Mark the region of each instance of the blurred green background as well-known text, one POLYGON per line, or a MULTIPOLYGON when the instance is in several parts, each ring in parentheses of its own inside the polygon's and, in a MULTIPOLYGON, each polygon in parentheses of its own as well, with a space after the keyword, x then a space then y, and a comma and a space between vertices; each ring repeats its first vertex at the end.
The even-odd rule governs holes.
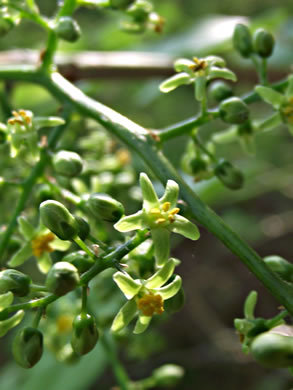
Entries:
MULTIPOLYGON (((266 370, 259 366, 248 356, 243 355, 238 337, 233 328, 233 318, 242 316, 243 301, 251 289, 259 291, 258 315, 271 316, 277 312, 278 304, 243 265, 210 234, 202 229, 202 237, 197 243, 178 241, 172 254, 183 261, 178 271, 182 275, 186 296, 186 305, 178 314, 155 321, 146 335, 128 337, 127 345, 122 342, 121 357, 131 378, 138 379, 148 376, 151 370, 164 363, 175 363, 184 367, 186 375, 177 388, 181 390, 203 389, 248 390, 289 390, 293 385, 290 375, 286 370, 266 370)), ((119 30, 121 15, 115 12, 102 12, 89 9, 81 9, 75 14, 84 34, 76 44, 60 43, 59 52, 74 53, 85 51, 125 51, 154 53, 154 62, 162 54, 167 61, 179 56, 200 56, 208 54, 221 54, 239 77, 239 82, 235 88, 237 95, 247 92, 255 85, 257 78, 249 61, 242 59, 232 51, 231 36, 235 23, 241 21, 249 23, 252 29, 263 26, 274 32, 277 44, 274 54, 269 63, 270 80, 278 80, 290 71, 293 58, 293 1, 256 0, 207 0, 203 1, 181 0, 154 0, 155 9, 167 20, 163 34, 150 32, 142 35, 130 35, 119 30)), ((293 196, 292 171, 292 139, 284 127, 258 136, 256 140, 257 151, 255 156, 246 155, 239 144, 219 145, 217 155, 227 157, 244 170, 246 182, 245 189, 235 192, 227 190, 215 180, 198 184, 187 178, 202 197, 262 256, 278 254, 291 261, 293 219, 292 200, 293 196)), ((116 70, 106 76, 75 79, 76 84, 88 94, 148 128, 162 128, 194 115, 197 109, 190 90, 184 87, 164 96, 158 92, 158 86, 164 77, 160 71, 150 77, 133 69, 133 74, 121 77, 116 70)), ((75 366, 68 367, 58 362, 48 353, 38 366, 27 372, 17 367, 11 360, 11 337, 1 341, 1 355, 0 390, 39 390, 43 385, 48 390, 108 390, 114 386, 115 380, 109 368, 101 346, 75 366)), ((48 94, 38 87, 20 83, 2 86, 2 100, 9 94, 12 107, 30 109, 39 115, 54 114, 60 107, 48 94)), ((0 41, 0 52, 13 49, 43 49, 46 37, 44 32, 30 22, 25 21, 0 41)), ((166 144, 165 152, 178 167, 187 139, 181 137, 166 144)), ((7 151, 2 150, 1 165, 11 177, 27 175, 28 167, 16 167, 7 162, 7 151)), ((50 0, 41 0, 37 3, 45 14, 53 15, 57 2, 50 0)), ((224 127, 220 122, 201 129, 202 138, 224 127)), ((255 118, 265 116, 267 108, 259 103, 251 107, 255 118)), ((1 192, 2 204, 9 205, 18 196, 1 192)), ((76 123, 73 134, 80 136, 81 121, 76 123)), ((137 170, 145 168, 134 157, 134 165, 137 170)), ((9 209, 3 212, 3 220, 8 219, 9 209)), ((169 75, 170 69, 166 66, 165 72, 169 75)), ((72 143, 71 139, 63 142, 72 143)))

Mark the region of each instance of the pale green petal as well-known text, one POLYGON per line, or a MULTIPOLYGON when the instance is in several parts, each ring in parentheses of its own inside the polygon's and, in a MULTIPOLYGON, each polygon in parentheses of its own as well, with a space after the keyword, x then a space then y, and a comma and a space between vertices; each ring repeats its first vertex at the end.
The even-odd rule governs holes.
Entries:
POLYGON ((137 312, 137 307, 136 303, 134 299, 130 300, 125 303, 117 314, 113 321, 111 328, 112 332, 117 332, 121 330, 129 324, 132 319, 133 319, 137 312))
POLYGON ((233 142, 239 137, 238 134, 238 126, 232 126, 227 129, 228 130, 218 132, 218 133, 213 134, 212 138, 213 142, 219 143, 223 144, 233 142))
POLYGON ((142 286, 140 282, 138 281, 133 280, 127 273, 117 272, 113 275, 113 278, 115 282, 126 297, 128 299, 130 299, 134 297, 138 293, 142 286))
POLYGON ((292 97, 293 95, 293 75, 290 75, 288 78, 288 85, 286 89, 286 96, 288 97, 292 97))
POLYGON ((32 224, 28 221, 26 217, 22 216, 21 216, 16 220, 18 221, 19 229, 20 232, 26 240, 31 240, 36 234, 37 233, 36 230, 32 224))
POLYGON ((192 239, 190 240, 195 240, 199 239, 200 235, 200 233, 197 227, 197 226, 192 223, 187 219, 182 216, 178 215, 175 216, 175 220, 169 227, 169 228, 172 232, 180 234, 187 238, 192 239))
POLYGON ((149 316, 139 315, 139 317, 136 323, 133 333, 138 334, 143 333, 148 327, 152 318, 153 317, 149 316))
POLYGON ((9 330, 16 326, 21 322, 23 318, 25 313, 23 310, 20 310, 17 312, 11 317, 6 320, 0 321, 0 337, 4 336, 9 330))
POLYGON ((258 297, 258 293, 255 291, 251 291, 249 295, 247 297, 244 304, 244 316, 249 320, 253 320, 254 318, 254 312, 258 297))
POLYGON ((166 188, 164 194, 160 199, 160 203, 162 204, 165 202, 170 202, 171 204, 170 209, 171 207, 171 209, 175 207, 178 199, 179 192, 179 188, 178 184, 174 181, 172 180, 168 180, 166 186, 166 188))
POLYGON ((158 199, 157 195, 155 191, 152 183, 146 173, 141 173, 140 176, 140 184, 142 192, 143 200, 143 207, 147 209, 157 207, 159 202, 158 199))
POLYGON ((211 67, 211 65, 219 67, 224 67, 226 64, 225 60, 222 57, 210 55, 210 56, 205 57, 204 59, 211 67))
POLYGON ((174 68, 176 71, 177 72, 185 72, 189 74, 192 74, 192 69, 195 65, 194 61, 187 59, 183 58, 179 58, 181 59, 177 59, 174 64, 174 68))
POLYGON ((236 74, 230 70, 226 68, 211 67, 208 76, 209 80, 216 78, 220 78, 233 81, 236 82, 237 80, 236 74))
POLYGON ((24 263, 27 260, 33 255, 32 249, 31 242, 27 242, 24 246, 20 248, 10 260, 7 264, 11 267, 17 267, 24 263))
POLYGON ((283 120, 281 116, 280 112, 276 112, 271 116, 263 121, 259 123, 256 123, 256 129, 257 131, 260 130, 266 131, 274 129, 278 126, 283 123, 283 120))
POLYGON ((152 276, 147 280, 145 284, 144 284, 146 288, 151 289, 155 288, 160 287, 168 281, 168 280, 172 275, 174 271, 177 261, 176 259, 170 258, 165 264, 162 268, 161 268, 152 276))
POLYGON ((155 290, 157 294, 162 295, 160 296, 164 299, 162 300, 166 300, 172 297, 177 294, 177 293, 181 287, 182 283, 181 277, 177 275, 176 275, 175 279, 170 283, 167 286, 159 288, 155 290))
POLYGON ((36 257, 37 261, 37 265, 39 269, 42 273, 47 274, 49 271, 52 265, 52 261, 50 256, 48 252, 44 252, 40 257, 36 257))
POLYGON ((143 215, 143 211, 141 210, 136 213, 128 216, 122 217, 114 226, 115 229, 121 232, 126 232, 134 230, 140 229, 145 226, 144 225, 142 215, 143 215))
POLYGON ((154 245, 154 249, 156 261, 156 266, 161 267, 165 264, 169 257, 170 249, 170 232, 165 228, 156 228, 151 230, 152 237, 154 245))
POLYGON ((1 311, 7 307, 10 306, 13 301, 14 297, 12 292, 10 291, 8 292, 0 295, 0 311, 1 311))
POLYGON ((159 88, 161 92, 166 93, 167 93, 173 90, 182 85, 190 83, 191 77, 188 73, 184 72, 180 73, 179 73, 167 79, 163 82, 160 84, 159 88))
POLYGON ((34 117, 33 120, 33 124, 34 126, 37 130, 46 127, 54 127, 59 126, 65 124, 65 123, 64 119, 59 117, 50 116, 48 117, 34 117))
POLYGON ((270 88, 262 86, 257 86, 256 85, 255 90, 260 97, 267 103, 272 105, 274 108, 279 109, 280 107, 286 100, 285 96, 284 96, 280 93, 270 88))
POLYGON ((61 251, 65 251, 68 250, 71 245, 71 243, 70 241, 66 241, 59 239, 56 235, 55 240, 50 243, 49 242, 50 247, 51 247, 55 250, 61 251))

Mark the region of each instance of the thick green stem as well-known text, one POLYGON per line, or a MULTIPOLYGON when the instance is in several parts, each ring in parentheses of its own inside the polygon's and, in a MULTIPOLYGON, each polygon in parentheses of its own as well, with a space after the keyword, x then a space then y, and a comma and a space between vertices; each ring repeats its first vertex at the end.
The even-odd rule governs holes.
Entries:
MULTIPOLYGON (((204 204, 178 174, 161 152, 156 148, 156 143, 147 130, 102 104, 88 97, 57 73, 52 73, 49 77, 39 74, 38 77, 32 72, 28 80, 37 82, 45 87, 56 97, 62 101, 69 102, 81 113, 96 120, 100 123, 111 133, 116 136, 138 154, 152 170, 161 182, 165 184, 168 179, 174 179, 179 185, 183 199, 188 203, 193 214, 197 221, 222 241, 224 245, 232 251, 264 285, 271 292, 273 296, 283 304, 292 315, 293 313, 293 287, 285 283, 275 274, 268 269, 260 256, 235 233, 226 225, 222 219, 218 216, 205 204, 204 204)), ((19 75, 19 72, 9 70, 5 72, 0 70, 0 78, 24 78, 23 74, 19 75)), ((28 72, 26 69, 26 74, 28 77, 28 72)))

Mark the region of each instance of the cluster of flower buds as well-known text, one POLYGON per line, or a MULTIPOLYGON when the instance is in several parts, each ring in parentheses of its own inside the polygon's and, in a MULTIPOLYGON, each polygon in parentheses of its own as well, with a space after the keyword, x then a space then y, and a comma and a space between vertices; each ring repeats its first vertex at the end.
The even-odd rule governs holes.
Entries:
POLYGON ((252 36, 247 26, 242 24, 237 24, 234 31, 233 38, 233 43, 234 47, 239 53, 242 57, 247 58, 255 54, 262 58, 267 58, 272 55, 275 43, 273 35, 269 32, 267 30, 261 29, 256 30, 252 36))

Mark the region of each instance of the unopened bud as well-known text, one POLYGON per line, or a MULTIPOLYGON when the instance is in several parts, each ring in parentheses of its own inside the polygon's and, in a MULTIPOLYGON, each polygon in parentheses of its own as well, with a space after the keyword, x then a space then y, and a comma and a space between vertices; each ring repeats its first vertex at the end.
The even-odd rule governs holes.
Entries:
POLYGON ((79 276, 77 268, 72 264, 65 261, 61 261, 54 264, 50 270, 47 276, 46 281, 46 286, 49 291, 54 294, 60 296, 64 295, 76 288, 79 282, 79 276))

